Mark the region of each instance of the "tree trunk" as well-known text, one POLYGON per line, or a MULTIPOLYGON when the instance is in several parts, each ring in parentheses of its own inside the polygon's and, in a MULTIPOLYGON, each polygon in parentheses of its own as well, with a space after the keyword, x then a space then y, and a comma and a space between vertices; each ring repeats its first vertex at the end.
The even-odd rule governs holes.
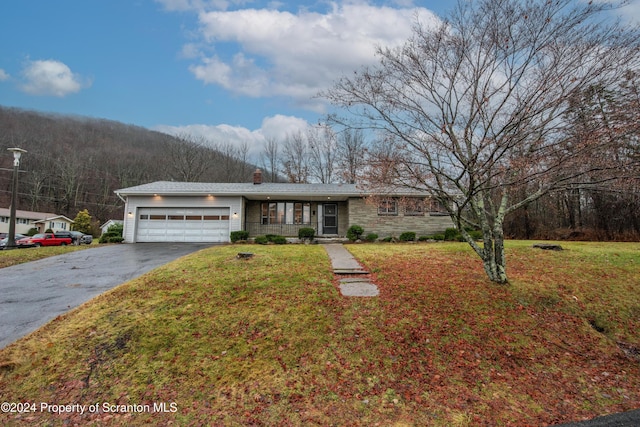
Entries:
POLYGON ((494 234, 493 249, 490 262, 491 269, 487 272, 487 266, 485 260, 485 269, 490 279, 491 280, 499 284, 508 284, 508 279, 506 273, 506 261, 504 247, 504 238, 502 228, 500 225, 499 235, 497 232, 499 230, 494 230, 494 234))
POLYGON ((487 210, 482 195, 471 200, 472 209, 479 223, 483 233, 483 247, 479 246, 462 226, 461 212, 457 213, 456 221, 461 234, 483 261, 483 265, 488 278, 493 282, 500 284, 508 284, 508 279, 506 273, 506 261, 504 247, 504 232, 503 225, 507 207, 507 194, 504 192, 498 209, 493 216, 487 210))

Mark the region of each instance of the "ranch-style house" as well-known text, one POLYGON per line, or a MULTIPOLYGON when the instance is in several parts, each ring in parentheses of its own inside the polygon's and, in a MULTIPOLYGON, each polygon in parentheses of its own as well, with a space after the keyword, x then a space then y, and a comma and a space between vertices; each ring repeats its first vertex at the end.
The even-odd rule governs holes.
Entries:
POLYGON ((117 190, 116 194, 125 202, 124 221, 124 242, 228 242, 232 231, 247 230, 250 237, 269 234, 297 237, 299 228, 314 227, 317 236, 334 237, 344 237, 350 225, 358 225, 364 228, 365 234, 376 233, 380 237, 397 236, 406 231, 414 231, 418 236, 439 233, 454 225, 440 205, 426 195, 414 192, 395 192, 383 196, 370 194, 355 184, 313 184, 263 183, 261 171, 254 172, 253 183, 205 183, 160 181, 117 190))

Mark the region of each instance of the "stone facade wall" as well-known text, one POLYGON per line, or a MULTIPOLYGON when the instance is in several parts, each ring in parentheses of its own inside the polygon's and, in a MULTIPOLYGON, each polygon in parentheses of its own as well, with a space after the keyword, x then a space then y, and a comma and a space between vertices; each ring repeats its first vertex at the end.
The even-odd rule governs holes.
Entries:
POLYGON ((337 202, 338 208, 338 235, 344 237, 350 225, 349 218, 349 208, 347 202, 337 202))
MULTIPOLYGON (((403 232, 412 231, 418 236, 443 233, 446 228, 450 228, 454 226, 449 216, 435 215, 426 214, 422 216, 406 216, 401 208, 398 215, 378 215, 377 206, 359 198, 351 198, 346 202, 335 202, 338 206, 338 235, 344 238, 349 227, 354 224, 362 226, 365 230, 365 235, 369 233, 376 233, 381 238, 390 236, 397 237, 403 232)), ((256 235, 273 233, 289 236, 297 236, 297 229, 301 227, 312 227, 318 231, 318 208, 319 202, 311 202, 311 225, 289 225, 281 227, 263 227, 259 226, 261 219, 261 201, 246 200, 245 211, 245 229, 251 232, 251 238, 256 235)))
POLYGON ((430 235, 443 233, 445 229, 455 227, 449 216, 425 214, 421 216, 409 216, 404 214, 403 209, 399 209, 398 215, 379 215, 377 205, 373 203, 369 203, 360 198, 351 198, 349 201, 349 225, 361 225, 364 229, 364 235, 371 233, 376 233, 381 238, 392 236, 397 237, 404 232, 410 231, 415 232, 417 237, 425 235, 430 235))

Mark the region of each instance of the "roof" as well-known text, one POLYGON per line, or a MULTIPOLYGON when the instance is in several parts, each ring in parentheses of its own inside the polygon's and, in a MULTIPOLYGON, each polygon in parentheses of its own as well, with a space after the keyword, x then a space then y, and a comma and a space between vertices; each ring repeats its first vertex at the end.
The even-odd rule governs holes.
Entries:
POLYGON ((251 183, 210 183, 188 182, 159 181, 137 186, 116 190, 115 193, 120 196, 239 196, 253 200, 304 198, 308 200, 325 200, 329 198, 336 201, 345 200, 352 197, 361 197, 373 194, 380 194, 400 196, 427 196, 427 193, 402 188, 394 191, 367 191, 364 186, 353 184, 322 184, 270 183, 255 184, 251 183))
MULTIPOLYGON (((16 210, 16 218, 22 218, 32 220, 42 220, 50 217, 54 217, 57 215, 54 213, 49 213, 29 211, 20 210, 16 210)), ((10 208, 0 208, 0 216, 10 217, 10 208)))
POLYGON ((37 221, 34 222, 36 223, 45 222, 53 220, 62 219, 68 221, 66 222, 74 223, 75 221, 63 215, 56 215, 54 214, 53 216, 41 219, 37 221))
POLYGON ((124 222, 123 220, 113 219, 108 219, 104 224, 100 225, 100 228, 102 228, 108 225, 119 224, 123 224, 124 222))
POLYGON ((159 181, 123 189, 116 190, 116 194, 123 196, 147 196, 160 195, 167 196, 171 195, 178 196, 205 196, 209 195, 224 196, 242 196, 248 199, 261 200, 270 197, 302 197, 310 199, 331 197, 337 200, 352 197, 360 197, 364 193, 354 184, 302 184, 280 183, 264 183, 260 184, 246 183, 203 183, 159 181))

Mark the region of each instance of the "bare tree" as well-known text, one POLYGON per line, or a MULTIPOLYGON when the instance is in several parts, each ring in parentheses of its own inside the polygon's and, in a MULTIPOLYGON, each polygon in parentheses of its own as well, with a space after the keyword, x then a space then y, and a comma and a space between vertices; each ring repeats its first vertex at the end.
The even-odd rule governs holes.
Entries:
POLYGON ((354 184, 360 181, 361 176, 363 176, 367 159, 367 146, 362 129, 349 129, 347 128, 338 134, 337 143, 337 165, 341 179, 348 183, 354 184))
POLYGON ((220 143, 215 143, 215 149, 217 152, 215 162, 216 169, 218 170, 218 180, 222 182, 239 182, 245 178, 245 172, 244 167, 241 167, 241 161, 239 160, 242 156, 246 157, 248 150, 246 143, 239 147, 228 141, 220 143))
MULTIPOLYGON (((592 164, 588 167, 578 167, 584 159, 595 158, 603 147, 609 147, 611 141, 605 138, 576 139, 567 116, 573 95, 595 86, 610 87, 620 81, 626 71, 638 69, 639 34, 636 29, 626 28, 619 22, 606 22, 606 14, 614 7, 608 2, 578 2, 570 0, 460 0, 446 21, 428 27, 416 21, 412 36, 403 47, 396 49, 379 48, 380 64, 340 80, 324 95, 335 104, 346 109, 371 127, 387 133, 392 155, 384 159, 384 169, 391 173, 383 183, 429 191, 446 206, 465 239, 480 257, 490 281, 507 283, 503 225, 506 215, 555 189, 568 186, 601 185, 614 177, 608 164, 592 164), (466 226, 478 227, 483 232, 483 244, 476 243, 465 230, 466 226), (510 199, 514 189, 525 186, 521 199, 510 199)), ((626 166, 616 165, 617 171, 627 171, 626 166)))
POLYGON ((55 176, 56 182, 56 204, 63 212, 69 212, 77 208, 84 183, 84 169, 82 159, 78 153, 68 152, 56 163, 57 176, 55 176))
POLYGON ((308 183, 310 174, 309 161, 309 150, 307 141, 303 133, 299 132, 286 138, 283 145, 282 166, 283 171, 289 182, 294 183, 308 183))
POLYGON ((309 164, 311 177, 322 183, 332 183, 334 179, 337 155, 337 145, 336 136, 332 129, 326 125, 320 125, 309 128, 307 132, 308 147, 309 153, 309 164))
POLYGON ((279 145, 276 139, 272 138, 267 138, 264 149, 261 156, 262 169, 266 172, 266 179, 270 182, 277 182, 278 177, 279 155, 279 145))
POLYGON ((165 147, 168 158, 171 159, 171 177, 179 181, 194 182, 199 181, 204 174, 212 165, 212 150, 206 146, 206 141, 201 137, 197 137, 189 135, 178 135, 176 140, 166 140, 165 147))
MULTIPOLYGON (((247 167, 249 158, 249 145, 247 141, 242 141, 236 148, 236 154, 234 157, 237 164, 236 169, 238 176, 237 180, 240 181, 244 179, 248 174, 249 171, 247 167)), ((253 169, 250 171, 253 172, 253 169)))

